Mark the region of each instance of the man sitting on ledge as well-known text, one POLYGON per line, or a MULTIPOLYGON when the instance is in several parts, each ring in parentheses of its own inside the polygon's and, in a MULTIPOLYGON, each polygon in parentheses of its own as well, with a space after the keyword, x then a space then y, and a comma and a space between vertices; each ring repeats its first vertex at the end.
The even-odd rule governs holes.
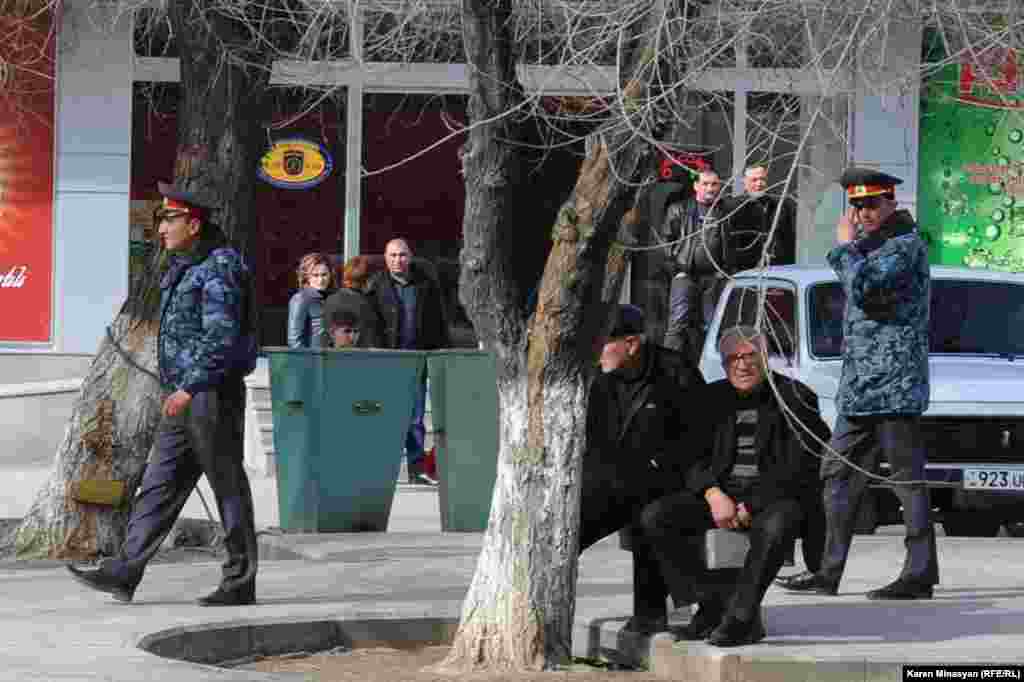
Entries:
POLYGON ((661 565, 674 565, 680 570, 663 572, 673 595, 688 588, 685 582, 673 587, 673 580, 696 579, 699 610, 678 633, 679 639, 700 640, 722 647, 752 644, 764 638, 765 632, 760 616, 760 603, 783 563, 789 541, 799 529, 804 514, 800 499, 817 474, 820 442, 828 440, 829 430, 819 416, 816 395, 804 385, 767 369, 764 337, 752 327, 734 327, 723 334, 719 345, 727 378, 708 385, 701 401, 712 428, 712 446, 705 460, 691 472, 687 486, 691 492, 664 498, 644 509, 641 525, 661 565), (701 554, 693 551, 693 542, 679 542, 680 538, 700 536, 714 527, 749 531, 750 547, 742 569, 707 570, 701 554))
MULTIPOLYGON (((601 539, 628 526, 632 526, 635 614, 624 629, 643 634, 667 630, 666 591, 661 568, 636 524, 645 506, 660 498, 683 490, 688 470, 704 456, 705 431, 697 422, 702 415, 698 398, 706 384, 687 356, 645 340, 645 317, 640 307, 621 304, 616 310, 610 334, 600 341, 600 372, 591 385, 586 423, 587 447, 583 457, 579 543, 581 552, 601 539)), ((674 546, 679 540, 672 536, 664 540, 674 546)), ((676 605, 691 603, 691 599, 680 601, 676 592, 676 605)))

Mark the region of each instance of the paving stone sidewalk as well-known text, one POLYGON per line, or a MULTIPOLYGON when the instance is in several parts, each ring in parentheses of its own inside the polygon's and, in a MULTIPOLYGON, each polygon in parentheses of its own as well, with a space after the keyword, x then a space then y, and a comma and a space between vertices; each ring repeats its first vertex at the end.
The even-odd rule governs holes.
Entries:
MULTIPOLYGON (((214 586, 219 578, 219 560, 185 549, 177 560, 152 565, 132 604, 124 605, 74 584, 56 562, 0 562, 0 680, 162 680, 175 681, 295 679, 250 671, 233 671, 157 657, 136 647, 142 637, 175 628, 256 623, 375 618, 456 617, 474 570, 481 534, 440 533, 436 491, 400 485, 389 532, 324 536, 263 534, 256 605, 206 610, 193 601, 214 586)), ((648 660, 653 670, 673 680, 690 676, 705 680, 897 680, 900 663, 1024 663, 1024 540, 939 538, 942 581, 934 600, 912 603, 868 602, 863 593, 894 578, 903 560, 902 537, 893 529, 884 534, 857 537, 839 598, 791 595, 773 587, 766 599, 768 638, 760 645, 724 651, 701 644, 674 644, 668 636, 638 641, 618 633, 631 608, 630 558, 611 536, 581 557, 574 643, 577 655, 592 655, 613 649, 648 660)))

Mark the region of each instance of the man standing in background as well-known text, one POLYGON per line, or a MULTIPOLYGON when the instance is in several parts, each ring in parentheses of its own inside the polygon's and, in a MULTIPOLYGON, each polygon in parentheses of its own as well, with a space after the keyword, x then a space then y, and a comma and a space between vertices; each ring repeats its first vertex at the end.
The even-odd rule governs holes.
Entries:
MULTIPOLYGON (((378 273, 369 280, 366 293, 379 319, 378 341, 383 348, 413 350, 433 350, 449 347, 451 343, 446 311, 439 283, 419 264, 413 262, 413 254, 405 239, 397 238, 388 242, 385 251, 387 271, 378 273)), ((419 380, 411 422, 407 435, 405 449, 409 483, 437 485, 437 481, 426 472, 424 446, 425 434, 424 417, 425 411, 426 375, 419 380)))
POLYGON ((704 340, 704 335, 727 276, 735 271, 730 240, 731 223, 728 210, 719 196, 722 186, 720 176, 714 170, 703 170, 694 184, 694 197, 670 205, 666 212, 663 230, 664 237, 673 244, 670 251, 676 272, 671 282, 668 321, 664 342, 665 347, 683 352, 698 366, 704 340))
POLYGON ((766 166, 756 165, 746 168, 744 175, 744 194, 737 198, 732 219, 733 228, 731 241, 736 271, 753 269, 766 265, 787 265, 795 262, 796 221, 797 207, 791 198, 774 196, 768 193, 768 172, 766 166), (767 245, 767 261, 762 258, 767 245))

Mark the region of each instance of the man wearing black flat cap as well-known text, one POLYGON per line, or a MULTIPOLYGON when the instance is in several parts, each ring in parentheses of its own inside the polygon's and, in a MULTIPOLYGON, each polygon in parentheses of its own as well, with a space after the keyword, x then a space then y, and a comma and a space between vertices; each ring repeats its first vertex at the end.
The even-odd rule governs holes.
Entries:
POLYGON ((162 405, 163 418, 156 433, 154 451, 133 504, 125 541, 118 555, 95 569, 85 570, 69 565, 73 578, 87 587, 112 594, 118 601, 130 602, 149 562, 172 527, 201 476, 205 474, 216 497, 227 554, 219 588, 198 601, 203 606, 243 605, 254 601, 257 553, 252 494, 243 465, 244 377, 255 368, 257 347, 250 314, 252 297, 250 273, 238 251, 228 245, 222 232, 207 220, 213 206, 191 193, 159 182, 163 202, 155 215, 160 237, 169 256, 161 281, 160 323, 157 344, 159 378, 168 394, 162 405))
POLYGON ((869 478, 860 469, 874 471, 882 455, 890 465, 893 490, 901 502, 906 532, 906 559, 899 577, 893 583, 868 593, 868 599, 930 599, 938 579, 938 561, 927 487, 898 483, 924 480, 925 453, 918 420, 929 404, 929 327, 930 281, 927 249, 909 212, 896 209, 895 188, 902 180, 875 170, 850 167, 841 178, 851 206, 837 226, 838 244, 827 256, 844 289, 846 304, 843 326, 843 365, 836 401, 838 416, 829 447, 844 459, 826 455, 821 467, 827 528, 825 552, 819 572, 806 578, 789 581, 789 590, 835 595, 843 573, 859 509, 869 478))
MULTIPOLYGON (((638 523, 645 505, 682 489, 691 463, 703 454, 702 439, 706 430, 696 423, 701 411, 695 397, 706 382, 686 355, 646 341, 644 312, 635 305, 618 305, 609 334, 600 340, 600 372, 591 385, 587 415, 587 449, 583 457, 580 541, 580 551, 624 527, 633 526, 631 537, 634 556, 634 615, 626 629, 649 634, 667 627, 665 572, 675 570, 674 566, 661 566, 654 559, 638 523)), ((690 602, 675 594, 677 606, 690 602)))

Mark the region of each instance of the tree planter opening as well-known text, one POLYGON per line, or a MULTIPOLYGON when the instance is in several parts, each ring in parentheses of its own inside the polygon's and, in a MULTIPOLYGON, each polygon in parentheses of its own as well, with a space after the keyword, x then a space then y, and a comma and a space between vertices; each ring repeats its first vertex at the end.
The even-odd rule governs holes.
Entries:
POLYGON ((381 618, 346 620, 262 620, 189 626, 169 629, 145 636, 138 643, 139 648, 158 656, 202 664, 233 667, 258 660, 263 657, 278 656, 300 652, 311 653, 341 649, 392 648, 402 649, 449 644, 454 636, 458 620, 439 618, 381 618))

